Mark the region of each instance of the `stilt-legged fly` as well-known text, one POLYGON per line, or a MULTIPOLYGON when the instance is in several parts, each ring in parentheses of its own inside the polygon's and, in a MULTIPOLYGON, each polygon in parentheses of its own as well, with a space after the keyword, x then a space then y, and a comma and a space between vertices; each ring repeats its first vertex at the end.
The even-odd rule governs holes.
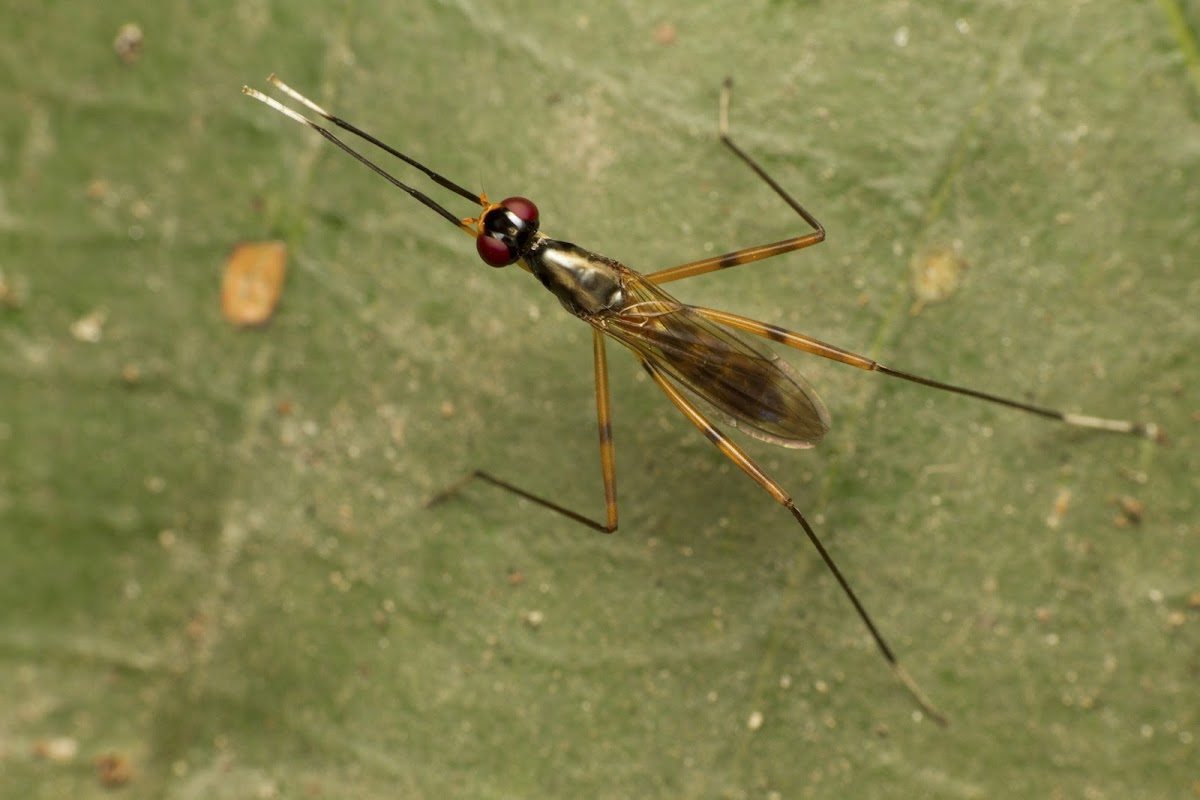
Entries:
POLYGON ((772 350, 746 334, 862 369, 1019 410, 1071 425, 1155 438, 1156 425, 1098 418, 1046 408, 892 369, 871 359, 783 328, 728 312, 684 304, 663 291, 662 284, 769 258, 817 244, 825 239, 825 227, 728 136, 730 81, 726 80, 720 96, 719 139, 813 229, 799 236, 696 261, 644 275, 614 260, 541 233, 536 204, 517 195, 495 203, 464 188, 324 109, 272 76, 268 80, 284 94, 337 127, 368 142, 417 169, 440 186, 482 207, 477 217, 459 218, 422 192, 397 179, 317 123, 248 86, 242 91, 311 129, 474 238, 481 261, 497 269, 514 263, 537 278, 569 312, 591 325, 601 464, 605 497, 605 519, 599 522, 480 470, 431 501, 444 500, 477 478, 603 533, 612 533, 618 526, 615 462, 605 346, 607 337, 627 347, 670 401, 727 457, 791 513, 853 605, 885 659, 922 709, 943 724, 945 719, 901 665, 837 565, 787 491, 717 427, 696 404, 697 398, 745 434, 786 448, 811 448, 829 431, 830 415, 810 385, 772 350))

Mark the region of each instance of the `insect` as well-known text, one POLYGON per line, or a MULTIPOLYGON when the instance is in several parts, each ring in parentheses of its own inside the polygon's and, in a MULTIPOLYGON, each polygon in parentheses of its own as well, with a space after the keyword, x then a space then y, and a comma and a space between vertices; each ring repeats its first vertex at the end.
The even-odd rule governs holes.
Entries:
POLYGON ((1007 407, 1071 425, 1154 438, 1158 433, 1155 425, 1100 418, 1046 408, 896 370, 871 359, 783 328, 725 311, 684 304, 662 290, 662 284, 759 261, 821 243, 826 229, 728 135, 728 111, 733 82, 725 80, 719 100, 719 140, 753 171, 812 229, 802 235, 645 274, 571 243, 550 238, 540 230, 539 210, 531 200, 514 196, 495 203, 464 188, 362 130, 328 112, 272 75, 267 80, 284 94, 337 127, 372 144, 423 173, 435 183, 482 208, 477 217, 459 218, 421 191, 407 185, 352 148, 330 130, 248 86, 243 92, 306 126, 475 239, 478 256, 495 269, 514 264, 536 277, 570 313, 592 326, 600 458, 605 498, 605 518, 601 522, 531 493, 480 469, 433 499, 431 505, 452 496, 473 480, 482 480, 600 532, 613 533, 618 527, 617 485, 605 346, 608 337, 627 347, 667 398, 728 458, 792 514, 855 609, 894 674, 924 711, 943 724, 947 721, 903 667, 826 548, 787 491, 711 421, 695 400, 717 412, 728 424, 757 439, 788 448, 808 448, 817 444, 831 427, 829 413, 810 385, 772 349, 749 337, 756 337, 858 368, 1007 407))

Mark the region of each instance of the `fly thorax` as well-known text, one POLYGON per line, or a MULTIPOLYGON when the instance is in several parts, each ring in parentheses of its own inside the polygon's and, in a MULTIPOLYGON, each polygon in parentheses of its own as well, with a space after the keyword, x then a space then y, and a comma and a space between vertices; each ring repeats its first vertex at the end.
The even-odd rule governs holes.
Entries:
POLYGON ((525 261, 534 275, 556 296, 566 309, 577 316, 586 318, 617 310, 625 304, 625 292, 620 269, 615 261, 597 255, 570 243, 543 238, 535 243, 525 257, 525 261))

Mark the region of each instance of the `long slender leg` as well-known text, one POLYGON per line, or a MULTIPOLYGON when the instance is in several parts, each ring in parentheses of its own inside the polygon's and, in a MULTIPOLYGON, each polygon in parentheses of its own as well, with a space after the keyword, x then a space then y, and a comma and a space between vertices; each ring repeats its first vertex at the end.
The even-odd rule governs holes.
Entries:
MULTIPOLYGON (((395 186, 411 196, 470 235, 474 235, 473 229, 463 220, 455 216, 427 195, 401 181, 344 142, 332 132, 272 98, 244 85, 243 92, 297 122, 303 124, 395 186)), ((279 81, 272 74, 271 79, 280 89, 328 119, 377 143, 374 139, 329 115, 320 108, 279 81)), ((402 154, 380 143, 387 151, 416 166, 445 186, 454 186, 448 180, 444 179, 402 154)), ((466 195, 482 205, 483 198, 468 194, 466 195)))
MULTIPOLYGON (((268 81, 284 93, 337 126, 359 137, 421 171, 440 185, 473 202, 482 205, 482 198, 408 156, 354 125, 332 114, 280 80, 275 74, 268 76, 268 81)), ((270 100, 250 89, 246 92, 265 102, 270 100)))
POLYGON ((698 307, 689 307, 698 315, 716 323, 741 330, 802 351, 847 364, 864 370, 876 372, 933 388, 966 396, 1033 414, 1075 426, 1133 435, 1157 440, 1161 434, 1156 423, 1145 423, 1101 418, 1051 409, 988 393, 927 378, 887 367, 866 357, 774 325, 724 311, 698 307))
POLYGON ((599 440, 602 472, 605 492, 606 524, 605 531, 611 533, 618 528, 617 487, 615 469, 615 456, 605 343, 605 336, 598 330, 593 329, 595 387, 596 391, 599 440))
POLYGON ((642 365, 660 388, 684 414, 724 455, 745 472, 777 501, 791 512, 850 601, 867 628, 884 658, 891 666, 898 679, 907 689, 921 708, 941 724, 947 724, 947 719, 931 702, 920 688, 902 667, 865 608, 803 514, 798 510, 787 492, 734 442, 727 437, 714 425, 655 367, 643 360, 642 365))
POLYGON ((606 513, 606 523, 599 522, 547 499, 529 492, 483 470, 475 470, 461 480, 430 498, 426 503, 426 507, 431 507, 447 500, 456 495, 477 478, 602 533, 614 533, 618 526, 618 513, 614 447, 604 334, 594 329, 594 363, 601 464, 604 486, 606 513))
POLYGON ((756 246, 650 273, 645 277, 653 283, 661 284, 770 258, 774 256, 808 247, 819 243, 825 239, 825 230, 822 224, 778 183, 752 158, 733 141, 728 133, 728 109, 733 80, 727 78, 722 87, 720 103, 719 138, 727 146, 762 179, 794 210, 813 228, 813 232, 770 244, 756 246))
MULTIPOLYGON (((1056 420, 1070 425, 1158 439, 1163 435, 1156 424, 1107 419, 1055 410, 927 378, 887 367, 861 355, 779 327, 738 315, 712 309, 693 308, 703 317, 819 356, 933 388, 963 395, 1056 420)), ((728 109, 732 84, 731 79, 726 79, 721 92, 719 138, 794 210, 815 229, 813 233, 771 244, 757 246, 651 273, 645 277, 657 285, 764 259, 819 243, 826 236, 823 226, 752 158, 731 139, 728 133, 728 109)))

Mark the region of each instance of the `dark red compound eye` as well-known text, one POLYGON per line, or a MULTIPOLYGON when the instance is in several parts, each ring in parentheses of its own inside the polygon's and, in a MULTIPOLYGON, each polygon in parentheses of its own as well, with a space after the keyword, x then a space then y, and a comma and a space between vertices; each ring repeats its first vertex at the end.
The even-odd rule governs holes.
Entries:
POLYGON ((539 213, 535 204, 527 198, 515 196, 507 198, 500 202, 500 205, 513 214, 519 219, 526 223, 535 223, 538 221, 539 213))
POLYGON ((515 255, 504 241, 482 233, 476 237, 477 252, 482 260, 489 265, 495 267, 504 267, 516 261, 515 255))

